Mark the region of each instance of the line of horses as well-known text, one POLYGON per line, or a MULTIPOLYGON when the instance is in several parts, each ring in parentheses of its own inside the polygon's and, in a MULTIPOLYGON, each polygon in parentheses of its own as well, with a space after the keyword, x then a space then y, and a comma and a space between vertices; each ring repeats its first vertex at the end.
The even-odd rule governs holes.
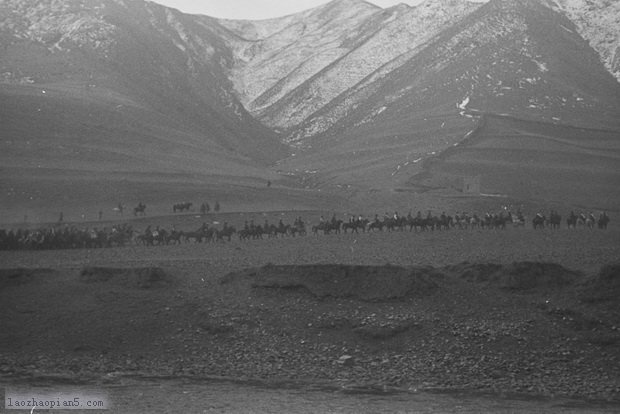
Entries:
POLYGON ((46 228, 8 230, 0 229, 0 250, 39 250, 62 249, 84 249, 118 247, 133 243, 135 233, 130 224, 123 224, 111 227, 86 229, 73 226, 58 226, 46 228))
MULTIPOLYGON (((573 210, 566 219, 567 228, 572 229, 582 227, 592 229, 596 227, 603 230, 607 229, 610 219, 606 212, 601 212, 598 218, 596 218, 593 212, 576 214, 573 210)), ((552 229, 559 229, 561 226, 562 218, 556 211, 552 210, 547 218, 543 213, 537 213, 532 222, 533 228, 536 229, 548 227, 552 229)))
MULTIPOLYGON (((30 250, 120 247, 130 244, 149 246, 192 243, 200 243, 232 241, 235 236, 241 241, 255 240, 267 238, 304 236, 308 234, 307 225, 300 216, 291 224, 286 224, 281 220, 276 224, 271 224, 266 221, 262 225, 249 221, 239 230, 225 222, 222 227, 209 225, 204 223, 197 230, 185 231, 148 226, 144 231, 136 231, 127 223, 109 227, 88 229, 65 225, 36 229, 0 230, 0 250, 30 250)), ((516 227, 526 227, 526 219, 519 211, 515 214, 509 212, 478 214, 458 213, 452 216, 446 214, 434 215, 430 211, 424 216, 419 212, 414 216, 410 213, 406 216, 401 217, 396 213, 391 216, 387 213, 381 218, 376 214, 372 220, 359 216, 349 216, 348 220, 337 219, 334 214, 328 221, 321 217, 318 224, 308 227, 313 235, 326 235, 343 233, 409 231, 421 232, 432 231, 447 231, 453 229, 504 229, 509 226, 516 227)), ((608 215, 602 211, 597 219, 593 213, 575 213, 571 212, 566 220, 567 229, 586 228, 606 229, 610 221, 608 215)), ((553 209, 548 217, 538 212, 531 221, 533 229, 560 229, 563 218, 553 209)))
POLYGON ((182 231, 174 229, 168 230, 157 227, 154 229, 147 227, 143 233, 137 235, 135 238, 136 243, 148 246, 190 243, 203 243, 225 241, 232 241, 233 236, 236 234, 240 241, 262 239, 265 237, 272 238, 288 236, 303 236, 307 234, 304 223, 301 218, 298 218, 293 225, 289 224, 285 224, 280 220, 277 225, 266 222, 264 225, 255 225, 252 221, 246 222, 243 228, 239 230, 225 222, 222 228, 212 227, 205 223, 197 229, 192 231, 182 231))
POLYGON ((193 231, 182 231, 174 229, 168 230, 157 227, 153 229, 149 226, 141 233, 137 234, 134 238, 135 243, 147 246, 162 245, 179 244, 193 242, 197 243, 225 241, 231 241, 233 235, 237 232, 234 226, 229 226, 226 222, 221 229, 214 227, 209 227, 205 222, 201 227, 193 231))
MULTIPOLYGON (((178 203, 173 203, 172 208, 173 213, 181 212, 188 212, 192 211, 193 203, 191 202, 182 202, 178 203)), ((138 205, 133 208, 133 212, 134 216, 145 216, 147 205, 139 201, 138 205)), ((201 214, 205 214, 210 212, 211 208, 208 203, 201 203, 200 210, 201 214)), ((115 211, 122 215, 124 208, 120 202, 117 207, 114 208, 115 211)), ((214 208, 214 212, 219 212, 220 208, 219 202, 216 202, 214 208)))
POLYGON ((321 219, 319 224, 311 228, 314 235, 320 232, 324 234, 347 232, 357 233, 361 232, 392 231, 401 231, 406 230, 419 232, 428 231, 443 231, 455 228, 464 229, 473 228, 504 229, 509 224, 516 226, 525 226, 525 218, 520 214, 514 215, 509 212, 505 214, 501 212, 497 214, 489 213, 480 217, 476 214, 470 215, 466 213, 457 214, 453 216, 443 213, 439 215, 434 215, 429 211, 424 217, 420 211, 415 216, 410 213, 406 216, 400 216, 396 213, 391 216, 387 213, 381 218, 377 215, 371 220, 359 216, 356 218, 351 215, 348 221, 339 220, 334 216, 329 220, 321 219))
MULTIPOLYGON (((347 221, 339 219, 334 215, 330 220, 320 219, 318 224, 310 226, 312 235, 387 231, 387 232, 407 230, 411 232, 444 231, 455 229, 505 229, 509 226, 516 227, 526 227, 526 218, 519 211, 515 214, 503 211, 499 213, 487 213, 482 215, 462 213, 451 216, 446 214, 434 215, 429 211, 425 217, 419 212, 415 217, 411 213, 400 218, 396 212, 392 217, 387 214, 381 219, 377 214, 372 221, 361 216, 355 217, 351 216, 347 221)), ((231 241, 235 234, 240 241, 256 240, 268 238, 304 236, 308 234, 306 223, 299 217, 291 224, 285 224, 281 219, 277 225, 266 222, 262 225, 246 221, 243 228, 239 230, 225 223, 222 229, 204 224, 198 229, 193 231, 183 231, 147 228, 144 233, 137 236, 136 240, 139 244, 153 245, 231 241)), ((541 213, 536 214, 532 221, 532 227, 536 229, 545 228, 560 229, 561 216, 552 210, 548 219, 541 213)), ((594 228, 591 224, 593 215, 576 215, 572 213, 567 221, 569 229, 580 226, 594 228), (576 222, 572 216, 577 216, 576 222)), ((610 218, 602 212, 597 224, 600 229, 606 229, 610 218)))

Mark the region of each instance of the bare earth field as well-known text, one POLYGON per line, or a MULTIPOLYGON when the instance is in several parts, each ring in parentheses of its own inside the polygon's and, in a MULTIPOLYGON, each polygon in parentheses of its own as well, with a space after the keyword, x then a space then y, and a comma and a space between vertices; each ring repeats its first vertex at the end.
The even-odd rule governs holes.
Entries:
POLYGON ((70 381, 80 384, 120 385, 129 378, 236 379, 287 387, 317 385, 368 392, 452 390, 544 396, 620 402, 620 230, 614 226, 608 230, 537 230, 510 228, 506 230, 457 230, 417 233, 404 232, 297 237, 208 244, 78 250, 0 252, 0 373, 2 382, 70 381))

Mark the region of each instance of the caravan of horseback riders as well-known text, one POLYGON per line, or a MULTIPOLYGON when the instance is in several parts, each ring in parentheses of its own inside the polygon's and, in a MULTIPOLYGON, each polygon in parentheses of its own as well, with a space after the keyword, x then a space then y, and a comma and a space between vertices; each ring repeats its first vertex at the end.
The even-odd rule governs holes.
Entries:
MULTIPOLYGON (((239 231, 225 221, 221 227, 219 221, 210 225, 205 222, 196 230, 188 231, 149 225, 142 231, 137 231, 128 223, 99 228, 84 229, 60 221, 51 227, 35 229, 0 230, 0 250, 26 250, 121 247, 131 243, 145 246, 232 241, 234 235, 241 241, 256 240, 270 238, 303 236, 307 235, 306 224, 299 215, 292 224, 284 223, 281 218, 277 224, 265 220, 263 224, 257 224, 252 220, 246 221, 239 231)), ((457 213, 453 216, 443 213, 435 216, 430 210, 424 215, 420 210, 414 215, 410 212, 405 216, 401 216, 396 212, 392 214, 386 213, 381 217, 376 213, 372 219, 359 215, 348 214, 344 220, 337 218, 336 213, 329 219, 320 216, 316 225, 309 226, 313 235, 368 232, 395 231, 423 232, 430 231, 447 231, 453 229, 505 229, 509 226, 516 227, 526 227, 526 218, 519 210, 514 214, 505 208, 498 213, 470 214, 465 212, 457 213)), ((579 213, 571 212, 566 221, 567 229, 588 228, 607 229, 610 219, 606 212, 601 212, 597 219, 593 213, 579 213)), ((547 228, 556 230, 561 227, 562 217, 553 209, 547 218, 543 213, 537 213, 532 220, 532 229, 542 229, 547 228)), ((145 214, 146 205, 140 202, 134 210, 134 214, 145 214)))

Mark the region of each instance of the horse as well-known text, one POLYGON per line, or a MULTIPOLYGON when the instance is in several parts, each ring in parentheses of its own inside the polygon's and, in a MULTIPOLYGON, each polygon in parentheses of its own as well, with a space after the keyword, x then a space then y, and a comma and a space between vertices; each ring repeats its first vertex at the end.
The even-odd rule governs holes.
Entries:
POLYGON ((154 238, 152 232, 147 232, 149 233, 140 234, 136 236, 135 241, 136 244, 141 244, 145 246, 154 246, 154 238))
POLYGON ((388 217, 384 219, 383 225, 388 231, 401 230, 401 232, 406 225, 407 225, 407 221, 406 217, 388 217))
POLYGON ((343 221, 341 220, 333 220, 330 222, 328 222, 328 233, 332 231, 333 231, 337 234, 340 234, 343 221))
POLYGON ((355 221, 345 222, 342 225, 342 231, 346 234, 348 230, 351 230, 351 233, 356 232, 354 233, 359 233, 358 228, 359 228, 358 221, 357 221, 353 220, 355 221))
POLYGON ((268 238, 273 238, 277 236, 277 229, 276 225, 272 224, 267 225, 266 223, 263 230, 263 231, 266 235, 267 233, 268 238))
POLYGON ((246 226, 246 227, 237 232, 240 240, 258 239, 262 239, 264 233, 270 233, 269 225, 265 224, 265 229, 259 225, 246 226))
POLYGON ((215 233, 215 237, 216 241, 224 241, 224 237, 225 238, 230 242, 232 237, 232 235, 236 233, 236 229, 232 226, 227 226, 220 230, 216 230, 215 233))
POLYGON ((173 213, 176 213, 177 211, 181 212, 186 211, 190 211, 191 208, 193 204, 190 202, 185 202, 181 203, 178 203, 173 205, 173 213))
POLYGON ((467 229, 469 226, 469 217, 464 213, 460 214, 460 215, 457 213, 454 218, 454 225, 460 229, 467 229))
POLYGON ((507 228, 506 227, 507 223, 512 222, 512 220, 509 215, 503 215, 503 213, 498 214, 500 215, 495 215, 494 219, 493 220, 493 224, 494 228, 503 230, 507 228))
POLYGON ((481 227, 481 221, 480 217, 476 214, 472 214, 474 215, 469 219, 469 225, 472 229, 476 229, 480 227, 481 227))
POLYGON ((427 230, 429 225, 432 225, 432 218, 422 218, 421 216, 418 216, 414 217, 408 217, 407 220, 407 224, 409 227, 410 232, 414 230, 417 232, 420 231, 425 231, 427 230))
POLYGON ((576 222, 577 226, 585 226, 586 224, 587 218, 585 214, 584 213, 580 213, 577 217, 577 221, 576 222))
POLYGON ((384 226, 384 223, 378 220, 376 220, 372 222, 367 225, 369 233, 371 231, 377 230, 382 231, 384 226))
POLYGON ((168 234, 166 230, 164 229, 157 229, 157 230, 153 232, 153 241, 156 241, 158 245, 161 245, 168 244, 168 234))
POLYGON ((322 230, 325 235, 329 234, 333 231, 339 235, 341 228, 342 224, 342 220, 333 220, 331 221, 322 222, 317 225, 312 227, 312 230, 315 235, 319 233, 317 232, 322 230))
POLYGON ((489 229, 493 227, 493 214, 487 212, 484 217, 485 218, 481 218, 481 220, 480 224, 482 228, 489 228, 489 229))
POLYGON ((251 232, 249 228, 247 229, 243 228, 245 229, 242 229, 237 233, 240 241, 247 240, 249 240, 252 236, 251 232))
POLYGON ((166 240, 166 244, 171 244, 169 243, 177 244, 181 244, 181 239, 183 236, 183 232, 175 230, 172 230, 167 236, 166 240))
POLYGON ((139 206, 134 207, 133 212, 134 210, 134 216, 143 215, 143 216, 147 214, 145 213, 146 207, 146 205, 140 202, 138 205, 139 206))
POLYGON ((535 229, 539 228, 544 229, 546 221, 547 221, 545 216, 539 213, 533 218, 532 222, 534 230, 535 229))
POLYGON ((214 230, 208 228, 202 227, 195 231, 181 232, 181 236, 185 241, 187 243, 193 239, 197 243, 201 243, 204 241, 209 241, 213 238, 214 230))
POLYGON ((511 215, 513 214, 509 212, 508 217, 509 215, 510 220, 512 223, 513 227, 525 227, 525 221, 526 223, 525 217, 520 213, 515 214, 517 215, 511 215))
POLYGON ((574 228, 572 229, 576 228, 578 221, 578 216, 573 213, 572 210, 569 216, 566 221, 567 225, 567 226, 569 229, 574 228))
POLYGON ((453 225, 453 221, 454 221, 452 217, 448 215, 442 214, 440 217, 436 218, 435 223, 435 227, 439 230, 447 230, 451 229, 453 225))
POLYGON ((306 230, 306 226, 303 220, 302 219, 300 215, 294 222, 294 223, 290 230, 292 236, 297 236, 295 235, 303 236, 307 234, 306 230))
POLYGON ((314 235, 318 235, 318 231, 324 229, 323 223, 321 223, 317 225, 313 225, 311 228, 312 232, 314 235))
POLYGON ((591 212, 586 218, 585 224, 589 229, 593 229, 595 225, 596 221, 596 220, 593 214, 591 212))
POLYGON ((557 213, 554 211, 552 211, 549 218, 549 222, 551 229, 560 229, 561 221, 561 216, 557 213))
POLYGON ((289 234, 290 233, 291 225, 288 224, 284 225, 281 221, 278 226, 274 226, 274 233, 275 237, 281 236, 283 237, 289 234))
POLYGON ((607 229, 608 224, 610 220, 606 213, 601 213, 598 220, 597 224, 599 229, 607 229))
POLYGON ((120 227, 114 227, 111 232, 108 236, 108 244, 110 247, 117 246, 121 247, 125 245, 125 243, 133 238, 133 229, 129 225, 125 225, 120 227))
POLYGON ((290 231, 292 236, 296 236, 297 235, 302 236, 306 235, 306 230, 305 225, 302 220, 297 220, 294 226, 290 227, 290 231))

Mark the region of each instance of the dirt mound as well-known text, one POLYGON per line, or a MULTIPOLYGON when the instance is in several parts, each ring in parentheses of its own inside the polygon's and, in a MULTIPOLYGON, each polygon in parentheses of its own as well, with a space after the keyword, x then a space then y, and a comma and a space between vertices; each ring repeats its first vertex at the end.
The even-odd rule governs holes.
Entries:
POLYGON ((21 285, 34 282, 39 278, 49 276, 55 272, 51 269, 41 268, 27 269, 29 268, 15 268, 11 269, 0 269, 0 289, 3 289, 7 287, 21 285))
POLYGON ((579 296, 582 301, 591 303, 598 302, 604 302, 615 301, 620 308, 620 263, 608 265, 601 268, 599 274, 588 280, 580 287, 580 292, 579 296))
POLYGON ((91 267, 90 267, 87 267, 81 270, 79 278, 81 282, 88 283, 93 283, 110 282, 127 287, 145 289, 162 287, 166 287, 172 284, 173 280, 171 276, 158 267, 130 268, 91 267))
POLYGON ((438 286, 436 280, 443 276, 432 268, 407 268, 395 266, 359 266, 326 264, 324 265, 284 265, 280 266, 272 265, 267 265, 257 269, 251 269, 238 273, 225 276, 222 282, 228 283, 241 279, 249 280, 253 288, 296 289, 306 290, 319 299, 327 297, 342 298, 353 298, 366 301, 380 301, 400 298, 413 294, 429 294, 436 290, 438 286))
POLYGON ((503 289, 521 291, 543 288, 560 288, 574 283, 580 275, 580 273, 569 270, 558 264, 542 262, 516 262, 509 265, 485 264, 472 264, 466 263, 449 268, 450 271, 458 273, 462 278, 473 281, 487 283, 497 286, 503 289))

